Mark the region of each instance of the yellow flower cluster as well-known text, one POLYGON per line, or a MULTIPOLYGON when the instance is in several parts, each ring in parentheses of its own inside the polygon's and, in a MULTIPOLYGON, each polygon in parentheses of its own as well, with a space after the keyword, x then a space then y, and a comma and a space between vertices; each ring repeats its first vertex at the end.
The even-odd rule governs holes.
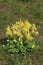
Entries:
POLYGON ((12 36, 13 34, 12 30, 11 29, 9 25, 6 29, 6 34, 12 36))
POLYGON ((37 29, 35 24, 32 24, 32 33, 38 35, 39 33, 37 30, 37 29))
POLYGON ((14 24, 12 24, 12 25, 7 27, 6 29, 6 33, 8 36, 12 36, 13 38, 14 35, 18 36, 18 40, 21 41, 23 40, 24 37, 26 40, 33 40, 35 38, 31 35, 33 34, 38 35, 39 33, 37 30, 36 25, 34 24, 30 24, 30 22, 28 20, 24 21, 20 21, 22 20, 18 21, 14 24))

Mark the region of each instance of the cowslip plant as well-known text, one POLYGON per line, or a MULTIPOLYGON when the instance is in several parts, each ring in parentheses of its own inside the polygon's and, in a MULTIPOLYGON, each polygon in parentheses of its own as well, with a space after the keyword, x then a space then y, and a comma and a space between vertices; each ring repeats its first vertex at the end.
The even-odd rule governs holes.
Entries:
POLYGON ((16 53, 20 52, 23 53, 24 52, 36 50, 40 47, 37 45, 36 44, 36 43, 34 39, 35 37, 39 35, 39 33, 35 24, 31 24, 28 20, 24 21, 21 20, 16 22, 14 23, 16 24, 8 25, 6 29, 7 43, 8 44, 4 45, 4 47, 6 50, 7 51, 11 53, 13 53, 18 52, 16 53))

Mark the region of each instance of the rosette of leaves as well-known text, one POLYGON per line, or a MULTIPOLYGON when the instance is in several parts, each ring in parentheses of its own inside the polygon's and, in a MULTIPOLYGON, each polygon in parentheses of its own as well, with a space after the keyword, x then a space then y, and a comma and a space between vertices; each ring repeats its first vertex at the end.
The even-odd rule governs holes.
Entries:
POLYGON ((6 45, 3 45, 4 48, 7 52, 12 53, 16 53, 14 52, 19 53, 26 53, 28 51, 29 52, 30 51, 34 51, 39 49, 39 45, 37 45, 34 39, 36 37, 40 34, 39 33, 35 24, 28 23, 30 22, 28 20, 24 21, 20 21, 22 20, 18 21, 14 24, 12 24, 12 25, 7 27, 6 29, 7 41, 6 45))

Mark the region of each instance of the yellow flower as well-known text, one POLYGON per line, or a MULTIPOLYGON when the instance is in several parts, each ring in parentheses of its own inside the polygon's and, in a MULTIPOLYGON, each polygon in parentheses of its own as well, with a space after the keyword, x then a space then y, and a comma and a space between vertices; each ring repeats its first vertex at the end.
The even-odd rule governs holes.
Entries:
POLYGON ((23 29, 23 33, 26 33, 28 30, 25 26, 23 29))
POLYGON ((14 30, 18 31, 19 30, 19 26, 14 24, 14 25, 11 26, 12 30, 14 31, 14 30))
POLYGON ((33 34, 36 32, 33 30, 30 32, 33 34))
POLYGON ((11 25, 13 26, 8 26, 6 29, 6 34, 12 36, 17 35, 18 37, 19 42, 20 41, 25 37, 26 37, 26 40, 33 40, 34 36, 31 35, 33 34, 38 35, 39 33, 37 30, 36 25, 35 24, 31 24, 28 20, 24 21, 20 21, 22 20, 18 21, 14 24, 11 25))
POLYGON ((33 38, 29 32, 26 36, 27 40, 33 40, 33 38))
POLYGON ((37 30, 36 25, 34 23, 32 26, 32 30, 37 30))
POLYGON ((25 24, 29 29, 33 26, 28 22, 30 21, 26 20, 25 24))
POLYGON ((19 32, 18 31, 16 35, 18 36, 20 36, 23 35, 19 32))
POLYGON ((34 38, 32 37, 30 37, 31 42, 34 38))
POLYGON ((9 25, 6 29, 6 34, 10 36, 14 35, 13 34, 12 30, 11 29, 9 25))
POLYGON ((34 33, 37 35, 39 35, 39 32, 37 31, 34 33))
POLYGON ((24 26, 24 25, 23 21, 19 20, 21 21, 16 22, 16 26, 17 24, 20 28, 24 26))
POLYGON ((13 33, 14 35, 18 33, 17 32, 16 30, 13 30, 13 33))

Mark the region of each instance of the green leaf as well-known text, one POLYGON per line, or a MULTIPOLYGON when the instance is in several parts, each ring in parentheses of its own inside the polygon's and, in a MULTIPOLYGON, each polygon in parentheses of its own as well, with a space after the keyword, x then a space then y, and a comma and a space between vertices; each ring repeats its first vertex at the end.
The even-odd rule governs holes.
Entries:
POLYGON ((18 52, 20 51, 16 48, 12 48, 14 49, 8 49, 8 52, 12 52, 13 53, 18 52))
POLYGON ((26 52, 26 46, 25 48, 22 44, 20 47, 20 51, 22 52, 26 52))
POLYGON ((28 41, 27 48, 32 48, 32 45, 35 45, 35 42, 31 41, 29 43, 28 41))

